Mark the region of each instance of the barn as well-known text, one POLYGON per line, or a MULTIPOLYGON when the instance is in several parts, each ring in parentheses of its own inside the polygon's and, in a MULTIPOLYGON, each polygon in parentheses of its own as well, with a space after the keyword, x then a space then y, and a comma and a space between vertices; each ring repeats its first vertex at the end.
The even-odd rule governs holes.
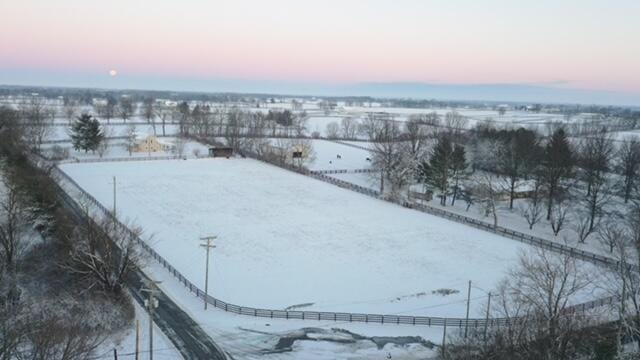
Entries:
POLYGON ((135 145, 133 149, 134 152, 155 152, 164 151, 167 149, 167 145, 160 141, 157 137, 153 136, 147 136, 143 138, 141 135, 137 135, 137 140, 135 145))

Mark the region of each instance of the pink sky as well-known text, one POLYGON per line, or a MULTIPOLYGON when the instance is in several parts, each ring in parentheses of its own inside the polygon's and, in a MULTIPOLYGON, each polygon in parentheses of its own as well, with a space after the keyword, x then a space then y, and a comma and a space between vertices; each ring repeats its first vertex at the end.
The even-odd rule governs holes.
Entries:
POLYGON ((640 2, 633 0, 606 1, 586 0, 550 1, 465 0, 451 1, 423 0, 311 0, 305 1, 283 0, 238 0, 230 2, 197 0, 175 1, 117 0, 113 1, 47 0, 3 1, 0 5, 0 71, 21 71, 25 70, 104 73, 113 68, 124 74, 174 77, 293 81, 327 83, 396 82, 400 81, 466 84, 472 83, 543 84, 562 83, 565 87, 640 93, 640 24, 635 17, 640 13, 640 2))

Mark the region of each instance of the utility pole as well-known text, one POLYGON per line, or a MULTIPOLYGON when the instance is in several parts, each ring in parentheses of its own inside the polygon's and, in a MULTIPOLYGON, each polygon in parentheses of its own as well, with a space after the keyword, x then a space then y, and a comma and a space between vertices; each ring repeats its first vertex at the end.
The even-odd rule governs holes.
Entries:
POLYGON ((148 293, 147 307, 149 314, 149 360, 153 360, 153 316, 155 308, 158 306, 158 302, 154 295, 159 291, 156 285, 162 282, 156 281, 151 280, 149 284, 149 288, 142 288, 141 291, 148 293))
POLYGON ((113 350, 114 358, 114 360, 118 360, 117 351, 117 350, 115 347, 113 350))
POLYGON ((113 213, 114 219, 116 216, 116 178, 117 177, 113 176, 113 213))
POLYGON ((486 345, 486 340, 488 323, 490 311, 491 299, 491 297, 492 295, 490 291, 488 294, 488 301, 487 305, 485 321, 484 337, 485 347, 486 345))
POLYGON ((442 358, 445 359, 446 359, 446 336, 447 324, 447 320, 445 317, 444 322, 443 336, 442 343, 442 358))
POLYGON ((135 351, 135 360, 139 360, 139 337, 140 333, 139 326, 139 320, 136 320, 136 332, 135 351))
POLYGON ((208 286, 209 264, 209 257, 210 249, 216 247, 212 243, 213 240, 217 239, 217 236, 206 236, 199 239, 204 242, 199 246, 206 248, 206 256, 205 279, 205 288, 204 305, 204 309, 207 310, 208 298, 208 286))
POLYGON ((465 320, 466 318, 465 327, 465 331, 464 335, 465 339, 467 339, 468 331, 469 314, 470 302, 471 282, 472 281, 469 281, 468 284, 468 291, 467 300, 466 311, 466 315, 465 320))

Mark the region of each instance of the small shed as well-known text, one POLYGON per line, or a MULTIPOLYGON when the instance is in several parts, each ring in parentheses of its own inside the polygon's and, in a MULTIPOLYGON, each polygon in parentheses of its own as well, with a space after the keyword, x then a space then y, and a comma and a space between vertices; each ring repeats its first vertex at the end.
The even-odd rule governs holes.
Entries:
POLYGON ((221 157, 230 158, 233 154, 233 148, 229 147, 210 147, 209 150, 209 156, 214 158, 221 157))

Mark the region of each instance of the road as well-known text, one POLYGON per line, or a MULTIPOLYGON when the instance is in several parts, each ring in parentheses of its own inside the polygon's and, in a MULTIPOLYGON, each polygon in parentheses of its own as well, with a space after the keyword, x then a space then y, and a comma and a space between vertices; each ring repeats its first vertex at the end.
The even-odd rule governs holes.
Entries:
MULTIPOLYGON (((201 360, 226 360, 231 359, 195 321, 164 293, 160 290, 156 295, 158 306, 155 310, 154 322, 162 331, 186 360, 196 359, 201 360)), ((144 308, 145 294, 140 291, 149 282, 149 278, 140 268, 130 273, 127 282, 130 293, 135 300, 144 308)), ((82 224, 85 220, 84 214, 75 202, 58 186, 58 197, 61 203, 69 212, 77 224, 82 224)))

